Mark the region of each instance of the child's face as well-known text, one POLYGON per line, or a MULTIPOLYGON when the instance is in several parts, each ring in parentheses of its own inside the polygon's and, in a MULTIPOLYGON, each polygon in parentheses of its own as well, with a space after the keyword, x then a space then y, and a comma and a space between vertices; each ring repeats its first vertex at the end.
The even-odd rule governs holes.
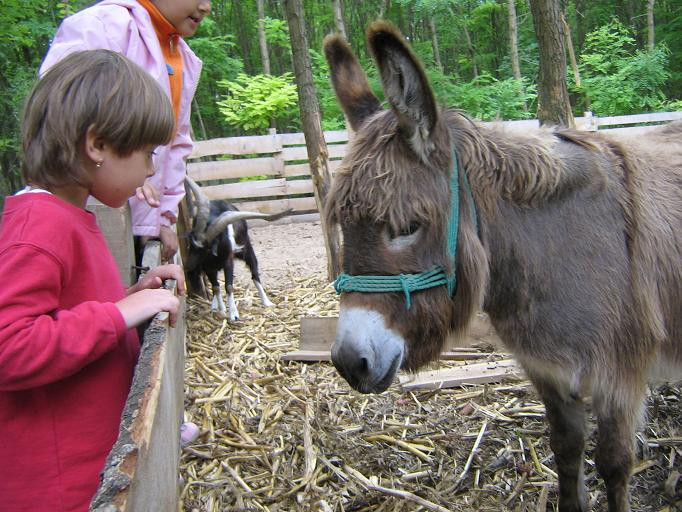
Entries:
POLYGON ((210 13, 211 3, 209 0, 152 0, 156 7, 177 30, 182 37, 190 37, 194 34, 203 18, 210 13))
POLYGON ((122 207, 130 197, 134 195, 137 188, 142 186, 146 178, 152 176, 154 172, 152 157, 154 146, 150 146, 137 150, 126 156, 119 156, 106 145, 103 150, 101 167, 95 167, 93 171, 93 177, 89 193, 104 204, 111 207, 122 207))

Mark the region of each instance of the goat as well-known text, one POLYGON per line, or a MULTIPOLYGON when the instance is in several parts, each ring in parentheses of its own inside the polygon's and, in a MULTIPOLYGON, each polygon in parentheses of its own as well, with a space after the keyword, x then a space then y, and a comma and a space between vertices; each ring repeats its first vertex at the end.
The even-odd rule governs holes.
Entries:
POLYGON ((252 279, 264 308, 273 306, 260 281, 257 259, 248 234, 247 219, 258 218, 270 221, 276 220, 289 214, 291 209, 272 215, 255 212, 240 211, 232 204, 223 200, 209 200, 198 185, 190 178, 186 176, 186 182, 194 198, 196 205, 196 212, 193 216, 193 228, 191 233, 186 271, 191 290, 201 289, 201 278, 203 273, 207 276, 212 286, 212 311, 216 311, 234 321, 239 319, 239 313, 234 298, 234 261, 235 257, 244 261, 250 270, 252 279), (223 270, 228 302, 228 315, 221 293, 217 273, 223 270))

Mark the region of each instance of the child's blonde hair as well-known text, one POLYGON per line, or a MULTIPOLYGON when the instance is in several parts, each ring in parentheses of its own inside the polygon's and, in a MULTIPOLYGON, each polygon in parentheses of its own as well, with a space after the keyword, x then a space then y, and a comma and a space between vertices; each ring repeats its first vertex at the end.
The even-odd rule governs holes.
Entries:
POLYGON ((26 100, 22 128, 24 158, 22 168, 25 182, 42 186, 59 186, 75 182, 86 187, 90 182, 83 164, 85 135, 90 127, 94 135, 107 144, 120 156, 125 156, 148 145, 164 145, 170 142, 175 132, 175 117, 170 100, 152 76, 127 58, 113 51, 98 49, 72 53, 48 70, 36 84, 26 100))

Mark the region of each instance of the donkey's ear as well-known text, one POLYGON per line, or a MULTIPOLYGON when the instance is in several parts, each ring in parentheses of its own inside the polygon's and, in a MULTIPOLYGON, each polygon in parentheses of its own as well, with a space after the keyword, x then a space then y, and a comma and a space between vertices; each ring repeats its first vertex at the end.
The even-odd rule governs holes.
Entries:
POLYGON ((418 60, 399 31, 387 21, 376 21, 370 25, 367 34, 369 46, 376 61, 386 96, 398 117, 400 127, 412 148, 421 157, 426 159, 433 148, 431 135, 438 119, 438 112, 434 96, 424 71, 418 60))
POLYGON ((326 58, 330 66, 332 85, 352 130, 356 131, 366 118, 380 109, 380 103, 371 90, 365 73, 347 42, 340 35, 334 34, 326 37, 323 44, 326 58))

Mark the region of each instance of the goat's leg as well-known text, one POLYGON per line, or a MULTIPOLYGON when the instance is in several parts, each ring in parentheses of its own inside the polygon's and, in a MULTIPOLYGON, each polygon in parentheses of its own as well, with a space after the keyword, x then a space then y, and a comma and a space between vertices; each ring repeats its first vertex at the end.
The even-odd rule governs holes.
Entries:
POLYGON ((585 411, 584 402, 578 397, 563 394, 551 383, 541 380, 534 380, 535 385, 546 407, 546 413, 550 429, 550 445, 553 450, 559 479, 559 512, 586 512, 588 508, 584 480, 585 420, 585 411))
POLYGON ((260 279, 257 259, 254 250, 250 243, 244 245, 243 254, 243 258, 251 273, 252 280, 258 291, 261 303, 265 307, 272 307, 274 305, 269 299, 261 283, 260 279))
POLYGON ((239 320, 239 314, 234 297, 234 253, 230 251, 230 253, 226 259, 224 265, 224 271, 225 283, 228 301, 229 320, 234 321, 239 320))
MULTIPOLYGON (((596 404, 598 429, 595 461, 599 473, 604 480, 606 486, 609 512, 629 512, 629 483, 635 458, 634 451, 635 433, 637 422, 640 416, 643 397, 643 390, 641 396, 633 397, 631 403, 619 404, 612 399, 608 404, 600 401, 596 404)), ((620 389, 628 389, 625 385, 620 389)))
POLYGON ((217 271, 212 270, 205 272, 211 284, 212 288, 212 300, 211 311, 218 311, 222 316, 226 316, 226 310, 225 305, 223 300, 217 275, 217 271))

